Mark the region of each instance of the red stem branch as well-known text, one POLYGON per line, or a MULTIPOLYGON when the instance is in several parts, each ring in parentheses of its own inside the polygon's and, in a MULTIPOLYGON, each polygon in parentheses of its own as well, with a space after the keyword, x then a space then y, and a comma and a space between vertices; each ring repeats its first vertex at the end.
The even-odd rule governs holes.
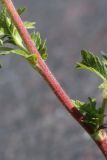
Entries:
MULTIPOLYGON (((83 122, 85 118, 76 108, 71 101, 71 99, 70 98, 62 88, 49 69, 45 63, 42 59, 37 49, 34 45, 28 32, 24 26, 22 21, 15 8, 11 0, 2 0, 6 7, 10 15, 13 20, 13 21, 19 32, 27 48, 31 54, 36 54, 38 62, 38 70, 39 72, 42 76, 47 82, 50 86, 60 101, 65 107, 69 112, 78 122, 88 133, 90 135, 94 134, 93 133, 92 127, 91 129, 88 124, 84 123, 83 122)), ((107 159, 107 136, 105 139, 97 141, 94 138, 94 140, 97 144, 107 159)), ((104 132, 105 134, 105 131, 104 132)))

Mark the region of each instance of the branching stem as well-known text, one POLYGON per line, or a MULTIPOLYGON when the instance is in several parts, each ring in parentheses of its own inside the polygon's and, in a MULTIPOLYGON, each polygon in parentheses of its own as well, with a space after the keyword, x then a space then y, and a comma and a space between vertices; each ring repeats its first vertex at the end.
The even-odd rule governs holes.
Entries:
MULTIPOLYGON (((24 26, 22 21, 15 8, 11 0, 2 0, 6 7, 12 19, 20 34, 28 50, 31 54, 36 54, 37 60, 37 62, 39 63, 35 64, 38 71, 47 82, 60 101, 65 107, 69 112, 78 122, 88 133, 90 135, 94 134, 92 129, 88 124, 84 123, 85 117, 79 112, 71 101, 71 100, 64 90, 62 88, 47 66, 43 60, 42 59, 37 49, 32 41, 28 32, 24 26)), ((94 139, 94 140, 105 156, 107 159, 107 136, 105 136, 103 137, 103 135, 106 135, 106 132, 103 130, 102 138, 97 139, 99 140, 94 139)))

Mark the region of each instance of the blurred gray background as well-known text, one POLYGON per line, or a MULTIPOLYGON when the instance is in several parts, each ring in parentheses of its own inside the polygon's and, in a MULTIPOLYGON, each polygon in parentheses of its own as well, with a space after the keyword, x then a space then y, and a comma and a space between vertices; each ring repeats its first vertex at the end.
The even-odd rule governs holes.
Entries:
MULTIPOLYGON (((1 57, 0 61, 4 65, 0 72, 0 160, 104 160, 104 159, 100 151, 89 137, 75 120, 70 115, 60 103, 50 89, 44 80, 36 73, 34 71, 25 60, 18 56, 12 56, 1 57)), ((97 98, 99 103, 101 99, 100 93, 102 92, 96 88, 100 81, 96 76, 87 72, 79 71, 75 69, 75 63, 80 60, 80 50, 84 48, 96 53, 100 55, 100 50, 107 51, 107 0, 17 0, 19 1, 13 0, 16 7, 24 6, 27 8, 26 12, 23 16, 23 20, 37 21, 37 30, 41 32, 42 37, 47 39, 47 44, 49 59, 48 57, 47 64, 53 72, 58 80, 71 98, 86 101, 88 96, 97 98)))

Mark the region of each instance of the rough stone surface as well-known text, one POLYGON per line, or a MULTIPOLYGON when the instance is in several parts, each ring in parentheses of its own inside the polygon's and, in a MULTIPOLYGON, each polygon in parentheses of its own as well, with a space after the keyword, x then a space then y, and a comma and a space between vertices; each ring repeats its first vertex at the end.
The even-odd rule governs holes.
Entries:
MULTIPOLYGON (((36 73, 32 69, 26 61, 20 57, 16 56, 7 56, 0 59, 4 67, 0 71, 0 160, 73 160, 104 160, 104 159, 101 153, 94 143, 78 124, 69 114, 59 102, 42 78, 36 73)), ((96 88, 100 81, 95 75, 85 72, 75 70, 75 62, 80 60, 80 50, 84 48, 89 49, 93 52, 95 52, 99 55, 101 50, 107 51, 107 0, 39 0, 20 0, 16 1, 14 0, 16 7, 25 6, 27 7, 27 11, 23 18, 25 20, 33 20, 37 22, 37 28, 42 34, 43 38, 47 38, 48 53, 49 57, 47 63, 63 87, 72 98, 75 99, 85 100, 89 96, 96 97, 100 103, 100 91, 96 88)))

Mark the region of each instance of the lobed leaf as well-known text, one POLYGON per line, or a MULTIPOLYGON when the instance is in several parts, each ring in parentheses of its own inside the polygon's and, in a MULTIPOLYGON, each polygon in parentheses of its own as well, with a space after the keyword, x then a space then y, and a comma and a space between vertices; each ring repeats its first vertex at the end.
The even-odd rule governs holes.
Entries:
POLYGON ((83 122, 88 124, 95 130, 93 131, 97 131, 102 125, 103 127, 102 120, 102 119, 104 116, 101 111, 101 108, 97 108, 96 103, 96 99, 93 99, 89 97, 88 100, 89 101, 85 103, 78 100, 74 101, 73 102, 76 107, 80 112, 81 113, 86 117, 85 121, 83 122))
POLYGON ((38 32, 33 32, 31 35, 31 37, 36 47, 40 53, 42 58, 45 60, 47 59, 48 55, 47 54, 46 41, 46 40, 43 41, 40 36, 40 33, 38 32))
POLYGON ((82 50, 81 53, 82 58, 82 62, 76 64, 78 65, 76 66, 77 68, 87 70, 92 72, 96 74, 104 80, 106 80, 107 78, 107 69, 105 65, 101 60, 100 62, 100 59, 92 53, 88 51, 82 50))

